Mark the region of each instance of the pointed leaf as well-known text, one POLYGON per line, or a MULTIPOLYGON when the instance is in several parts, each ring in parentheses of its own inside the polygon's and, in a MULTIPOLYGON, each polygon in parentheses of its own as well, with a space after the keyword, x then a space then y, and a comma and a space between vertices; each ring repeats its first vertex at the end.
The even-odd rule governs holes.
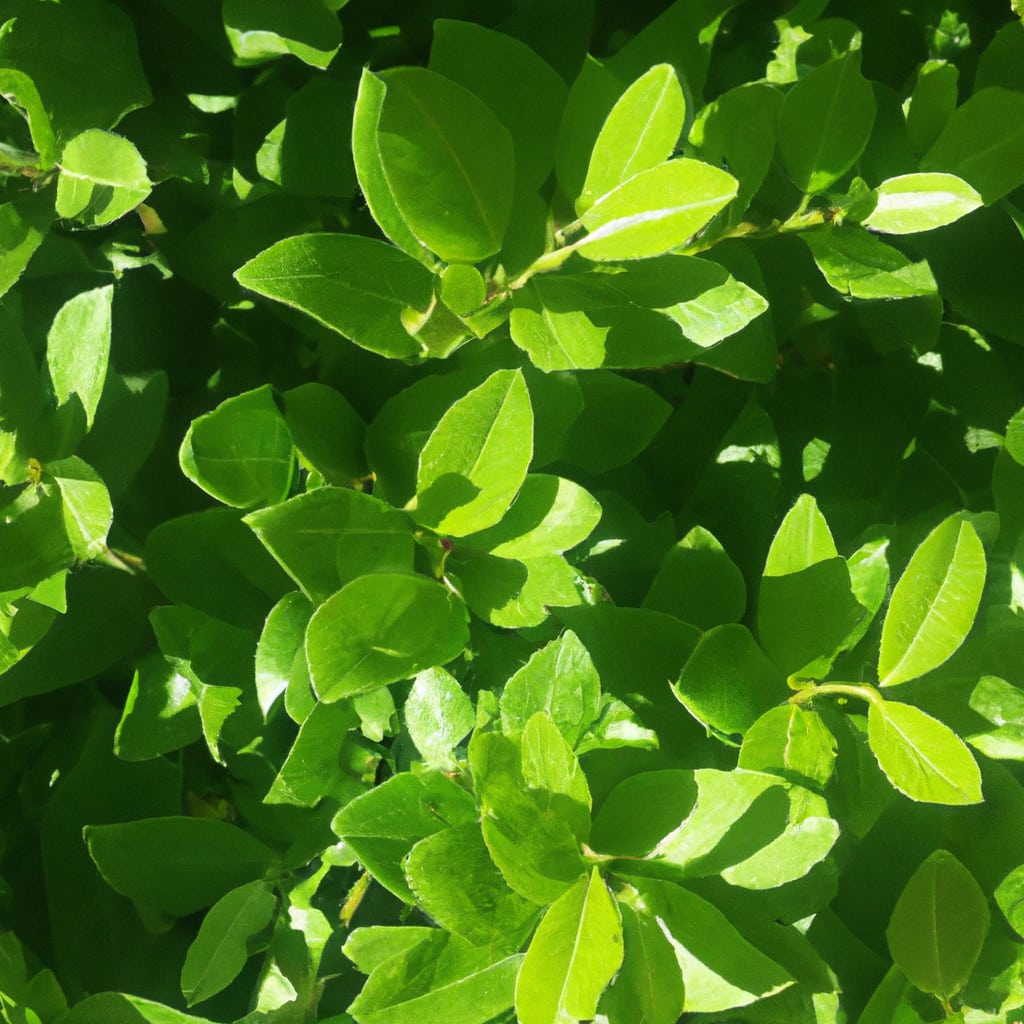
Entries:
POLYGON ((916 707, 890 701, 875 700, 870 703, 868 715, 868 741, 878 764, 896 789, 916 801, 955 805, 978 803, 982 801, 981 776, 977 763, 964 743, 952 730, 916 707))
POLYGON ((223 7, 224 28, 235 55, 242 63, 257 63, 289 54, 316 68, 326 68, 339 50, 342 40, 342 30, 337 15, 320 0, 262 0, 257 5, 243 0, 225 0, 223 7))
POLYGON ((815 500, 811 495, 803 494, 785 516, 774 537, 766 560, 764 576, 781 576, 798 572, 822 561, 835 558, 838 554, 830 529, 815 500))
POLYGON ((682 130, 685 113, 685 99, 674 69, 670 64, 660 64, 653 67, 629 86, 609 113, 594 145, 582 191, 576 202, 576 212, 581 215, 600 198, 639 172, 647 170, 668 159, 675 148, 682 130))
POLYGON ((738 758, 739 767, 750 770, 776 773, 805 785, 809 783, 824 786, 832 775, 837 753, 837 741, 820 716, 815 711, 806 711, 792 704, 768 710, 746 733, 738 758))
POLYGON ((243 265, 234 275, 241 286, 302 311, 366 349, 389 357, 407 359, 421 356, 421 345, 408 333, 401 317, 408 308, 425 314, 433 300, 433 277, 427 269, 403 251, 378 240, 350 234, 325 234, 313 233, 282 239, 243 265))
POLYGON ((947 1001, 959 993, 966 984, 981 951, 990 920, 986 897, 978 882, 957 858, 945 850, 936 850, 920 866, 907 883, 895 905, 886 933, 887 944, 896 964, 916 987, 947 1001))
POLYGON ((276 899, 263 881, 255 881, 234 889, 224 895, 208 911, 187 953, 181 974, 181 989, 190 1007, 209 998, 229 985, 241 970, 249 956, 247 942, 270 924, 276 908, 276 899))
POLYGON ((735 178, 724 171, 696 160, 681 158, 663 163, 637 174, 597 201, 581 218, 588 235, 573 247, 584 257, 597 261, 642 259, 660 255, 684 244, 736 195, 738 184, 735 178))
POLYGON ((451 406, 428 438, 419 459, 416 502, 411 512, 416 521, 438 532, 461 536, 493 526, 504 516, 525 479, 533 448, 533 411, 523 375, 520 370, 500 370, 451 406))
POLYGON ((864 226, 876 231, 892 234, 902 234, 931 230, 954 222, 982 205, 982 198, 968 183, 952 174, 938 173, 914 173, 888 179, 877 188, 877 202, 871 214, 862 221, 864 226))
POLYGON ((942 664, 958 649, 973 625, 986 578, 986 560, 981 542, 973 526, 954 515, 934 529, 916 550, 894 589, 883 625, 878 670, 880 686, 893 686, 921 676, 942 664))
POLYGON ((587 1020, 595 1017, 599 996, 623 962, 622 924, 617 907, 595 866, 589 879, 581 878, 550 907, 534 935, 516 982, 515 1007, 520 1024, 561 1024, 566 1021, 587 1020))

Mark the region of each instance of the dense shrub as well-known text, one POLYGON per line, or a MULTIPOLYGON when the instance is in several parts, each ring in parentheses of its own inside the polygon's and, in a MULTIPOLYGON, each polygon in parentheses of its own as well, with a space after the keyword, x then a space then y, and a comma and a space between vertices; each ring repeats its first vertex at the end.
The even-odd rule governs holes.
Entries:
POLYGON ((1024 1008, 1024 301, 1024 26, 1015 3, 682 0, 671 3, 280 0, 0 0, 0 502, 0 1019, 12 1024, 356 1021, 360 1024, 764 1022, 1010 1021, 1024 1008))

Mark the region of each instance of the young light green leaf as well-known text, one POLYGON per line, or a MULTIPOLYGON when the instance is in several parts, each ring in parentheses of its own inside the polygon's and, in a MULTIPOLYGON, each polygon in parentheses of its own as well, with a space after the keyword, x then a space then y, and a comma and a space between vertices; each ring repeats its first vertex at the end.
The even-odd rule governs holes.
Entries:
POLYGON ((528 559, 566 551, 586 539, 600 520, 601 507, 591 494, 573 481, 559 477, 541 474, 529 474, 504 517, 494 527, 464 537, 462 543, 500 557, 519 559, 528 559))
POLYGON ((989 757, 995 759, 1024 760, 1024 691, 999 677, 985 674, 977 683, 970 694, 969 708, 986 721, 987 725, 973 729, 963 736, 969 744, 989 757))
POLYGON ((806 710, 791 704, 769 709, 747 732, 738 757, 738 766, 747 770, 775 773, 803 785, 825 786, 832 774, 837 754, 837 741, 818 713, 806 710))
POLYGON ((777 531, 769 549, 764 571, 764 576, 781 576, 801 571, 819 562, 834 558, 839 555, 830 530, 812 495, 802 494, 784 518, 777 531))
POLYGON ((79 293, 67 301, 56 314, 47 337, 46 361, 50 381, 58 403, 61 407, 73 399, 80 403, 87 428, 92 426, 106 376, 110 346, 113 286, 107 286, 79 293))
POLYGON ((277 699, 286 691, 294 672, 297 659, 305 660, 304 639, 307 626, 314 609, 310 601, 299 592, 292 592, 281 598, 270 611, 261 632, 255 655, 255 682, 260 708, 266 718, 277 699))
POLYGON ((1010 925, 1018 935, 1024 935, 1024 866, 1017 866, 1004 877, 995 890, 994 894, 997 905, 1010 925))
POLYGON ((507 734, 520 733, 536 712, 546 712, 570 745, 574 747, 599 714, 601 691, 599 678, 589 654, 576 635, 570 630, 538 651, 507 681, 500 699, 502 726, 507 734))
POLYGON ((97 473, 85 462, 76 456, 46 464, 47 471, 61 492, 65 528, 76 557, 80 562, 94 559, 105 553, 107 535, 113 521, 113 508, 107 488, 97 473))
POLYGON ((215 1024, 208 1019, 185 1013, 155 1001, 132 995, 113 992, 104 992, 89 996, 74 1005, 64 1018, 67 1024, 109 1024, 114 1021, 129 1024, 215 1024))
POLYGON ((822 192, 836 181, 852 166, 866 146, 875 120, 876 104, 873 89, 860 72, 861 54, 859 50, 849 52, 814 69, 792 87, 783 101, 778 124, 779 149, 791 179, 803 191, 810 194, 822 192))
POLYGON ((224 28, 236 57, 242 63, 258 63, 290 54, 312 67, 326 68, 339 50, 342 40, 341 23, 331 9, 320 0, 262 0, 257 6, 242 0, 225 0, 223 7, 224 28))
POLYGON ((270 924, 276 908, 276 898, 263 881, 254 881, 230 891, 220 898, 207 912, 195 938, 189 947, 181 973, 180 986, 188 1006, 194 1006, 221 991, 235 979, 249 957, 248 942, 270 924))
POLYGON ((950 852, 940 849, 931 854, 911 876, 895 905, 886 932, 888 947, 896 964, 916 987, 947 1001, 958 994, 965 986, 979 956, 989 927, 990 917, 985 894, 967 868, 950 852))
POLYGON ((482 384, 454 403, 429 436, 419 458, 416 501, 410 511, 416 521, 440 533, 462 536, 494 526, 506 513, 525 479, 533 448, 533 412, 523 374, 518 370, 497 370, 482 384))
POLYGON ((521 1024, 559 1024, 570 1021, 589 1020, 595 1016, 600 995, 623 962, 622 924, 616 904, 595 866, 589 878, 581 878, 551 906, 540 923, 528 949, 516 983, 515 998, 516 1013, 521 1024))
POLYGON ((381 75, 387 87, 379 115, 377 142, 380 161, 398 211, 417 239, 448 262, 478 262, 499 251, 511 215, 514 191, 515 158, 511 136, 495 114, 476 95, 440 74, 424 68, 408 67, 389 70, 381 75))
POLYGON ((992 204, 1024 182, 1024 95, 1014 90, 994 86, 979 90, 952 113, 938 138, 921 161, 921 170, 948 172, 968 182, 982 197, 986 205, 992 204))
POLYGON ((746 586, 742 574, 720 543, 710 532, 696 525, 684 538, 666 552, 660 563, 658 571, 643 602, 643 607, 668 613, 701 629, 709 630, 716 626, 738 622, 742 618, 747 602, 746 586))
POLYGON ((57 183, 56 210, 60 217, 76 219, 91 227, 97 227, 110 223, 129 212, 146 199, 152 188, 144 159, 131 141, 115 134, 97 129, 90 129, 76 136, 64 148, 60 162, 61 168, 57 183))
POLYGON ((724 171, 693 159, 681 158, 663 163, 635 175, 597 201, 580 219, 589 234, 574 245, 575 250, 588 259, 602 261, 641 259, 661 255, 681 246, 732 200, 739 188, 736 179, 724 171))
POLYGON ((405 514, 368 494, 343 487, 322 487, 250 514, 244 520, 274 557, 311 600, 319 604, 346 584, 367 573, 380 572, 411 573, 413 568, 414 543, 411 523, 405 514))
POLYGON ((952 223, 982 205, 981 196, 966 182, 952 174, 932 172, 908 174, 888 179, 878 186, 876 206, 862 222, 866 228, 889 234, 904 234, 930 230, 952 223))
POLYGON ((171 815, 116 824, 88 826, 82 831, 89 853, 103 877, 113 889, 143 905, 176 917, 188 915, 213 904, 232 888, 261 877, 278 859, 269 848, 243 829, 217 819, 171 815))
POLYGON ((38 197, 33 197, 28 201, 21 197, 19 201, 0 204, 0 295, 4 294, 16 283, 45 237, 52 215, 41 214, 38 205, 38 197))
POLYGON ((630 178, 663 162, 671 156, 681 134, 685 113, 685 99, 674 69, 670 64, 660 64, 653 67, 629 86, 609 113, 594 145, 582 191, 575 202, 577 215, 582 215, 600 198, 630 178))
POLYGON ((475 713, 472 703, 455 678, 442 668, 432 668, 418 674, 403 707, 405 723, 410 738, 428 766, 444 770, 452 770, 456 767, 455 748, 471 731, 475 722, 475 713))
POLYGON ((974 528, 960 517, 951 516, 934 529, 916 550, 894 589, 883 625, 879 658, 878 673, 881 686, 893 686, 921 676, 942 664, 958 649, 973 625, 986 577, 986 562, 983 547, 974 528))
POLYGON ((511 890, 492 861, 482 837, 480 823, 467 822, 425 837, 413 847, 405 861, 406 878, 419 906, 442 927, 478 946, 491 945, 510 952, 519 950, 536 918, 539 908, 511 890))
POLYGON ((30 588, 73 564, 75 555, 64 526, 63 502, 58 487, 52 483, 42 483, 24 490, 12 501, 1 508, 2 522, 0 529, 0 592, 30 588))
POLYGON ((440 298, 447 307, 458 316, 464 316, 471 313, 486 302, 487 284, 482 274, 474 266, 467 264, 452 264, 445 268, 440 277, 440 298))
POLYGON ((312 683, 320 699, 329 703, 413 676, 426 668, 446 664, 463 651, 468 639, 465 606, 449 589, 427 578, 412 574, 373 573, 356 578, 322 604, 311 618, 306 634, 306 654, 312 683))
POLYGON ((211 412, 199 417, 193 421, 180 446, 179 460, 182 470, 190 480, 213 497, 231 506, 242 508, 274 504, 283 500, 290 488, 294 469, 294 457, 290 433, 273 397, 270 387, 265 386, 227 399, 211 412))
POLYGON ((234 275, 241 286, 305 313, 364 348, 392 358, 410 359, 422 356, 421 347, 405 328, 402 315, 409 309, 426 314, 433 301, 433 275, 408 254, 381 241, 352 234, 310 233, 280 240, 244 264, 234 275))
POLYGON ((868 716, 868 742, 879 765, 894 787, 914 801, 956 805, 982 802, 980 769, 964 742, 946 725, 912 705, 880 700, 870 702, 868 716))

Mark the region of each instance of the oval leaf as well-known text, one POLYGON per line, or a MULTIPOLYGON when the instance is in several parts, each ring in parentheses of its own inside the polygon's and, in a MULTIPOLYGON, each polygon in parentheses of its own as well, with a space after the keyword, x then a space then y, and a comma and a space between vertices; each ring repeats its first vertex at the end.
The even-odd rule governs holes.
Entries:
POLYGON ((889 949, 896 964, 916 987, 947 1001, 963 989, 978 958, 989 927, 990 917, 985 894, 970 872, 951 853, 940 849, 931 854, 913 874, 896 903, 886 933, 889 949))
POLYGON ((877 188, 877 201, 873 212, 861 223, 872 230, 892 234, 904 234, 929 230, 950 224, 981 206, 983 202, 981 196, 966 182, 954 175, 941 173, 912 173, 888 179, 877 188))
POLYGON ((461 536, 491 527, 505 515, 525 479, 533 448, 533 411, 523 375, 520 370, 499 370, 451 406, 432 432, 420 456, 417 477, 417 494, 411 514, 416 521, 438 532, 461 536))
POLYGON ((132 142, 115 134, 97 129, 90 129, 78 135, 67 144, 61 158, 61 169, 57 184, 56 209, 59 217, 74 218, 89 226, 99 226, 110 223, 133 209, 149 195, 152 186, 147 174, 146 163, 132 142))
POLYGON ((921 676, 945 662, 960 646, 973 624, 986 578, 986 561, 981 541, 971 524, 953 515, 934 529, 915 552, 894 589, 883 625, 878 670, 880 686, 893 686, 921 676))
POLYGON ((588 235, 574 246, 586 258, 597 261, 642 259, 663 254, 685 243, 733 199, 737 192, 739 182, 726 172, 696 160, 682 158, 666 162, 637 174, 596 202, 581 218, 588 235))
POLYGON ((873 700, 869 706, 868 721, 868 742, 879 765, 894 787, 915 801, 954 805, 978 803, 982 801, 980 770, 968 748, 952 730, 916 707, 891 701, 873 700))
POLYGON ((515 1007, 520 1024, 558 1024, 570 1020, 588 1020, 594 1018, 601 993, 623 962, 622 924, 616 905, 595 866, 589 879, 581 878, 552 905, 539 925, 528 950, 516 983, 515 1007))
POLYGON ((679 139, 685 115, 685 99, 674 69, 670 64, 659 64, 649 70, 630 86, 608 114, 593 149, 582 192, 575 204, 577 214, 583 214, 598 199, 641 171, 648 170, 670 157, 679 139))
POLYGON ((301 311, 367 349, 389 357, 408 359, 421 355, 421 345, 406 331, 401 315, 409 308, 425 314, 433 300, 433 275, 413 258, 379 240, 353 235, 312 233, 281 240, 249 261, 234 274, 241 286, 301 311))
POLYGON ((468 639, 465 606, 450 590, 424 577, 404 574, 369 574, 355 579, 321 605, 311 619, 306 634, 306 652, 312 683, 321 700, 331 702, 411 677, 422 670, 449 662, 463 650, 468 639))
POLYGON ((472 93, 443 76, 423 68, 410 67, 391 70, 382 75, 386 88, 378 125, 378 148, 381 164, 399 212, 417 239, 447 262, 478 262, 499 251, 510 218, 514 191, 515 160, 511 136, 493 112, 472 93))

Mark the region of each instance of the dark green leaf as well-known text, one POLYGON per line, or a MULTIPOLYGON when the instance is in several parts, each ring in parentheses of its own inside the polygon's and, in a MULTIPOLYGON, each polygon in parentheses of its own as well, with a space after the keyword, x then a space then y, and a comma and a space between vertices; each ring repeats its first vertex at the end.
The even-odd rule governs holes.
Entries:
POLYGON ((326 68, 340 48, 342 37, 341 25, 336 15, 320 0, 262 0, 255 4, 246 0, 225 0, 223 11, 224 24, 228 39, 237 58, 243 63, 257 63, 290 53, 313 67, 326 68))
POLYGON ((363 446, 365 424, 345 397, 334 389, 315 382, 310 382, 283 392, 284 415, 300 462, 307 468, 318 472, 328 484, 350 486, 368 472, 363 446))

